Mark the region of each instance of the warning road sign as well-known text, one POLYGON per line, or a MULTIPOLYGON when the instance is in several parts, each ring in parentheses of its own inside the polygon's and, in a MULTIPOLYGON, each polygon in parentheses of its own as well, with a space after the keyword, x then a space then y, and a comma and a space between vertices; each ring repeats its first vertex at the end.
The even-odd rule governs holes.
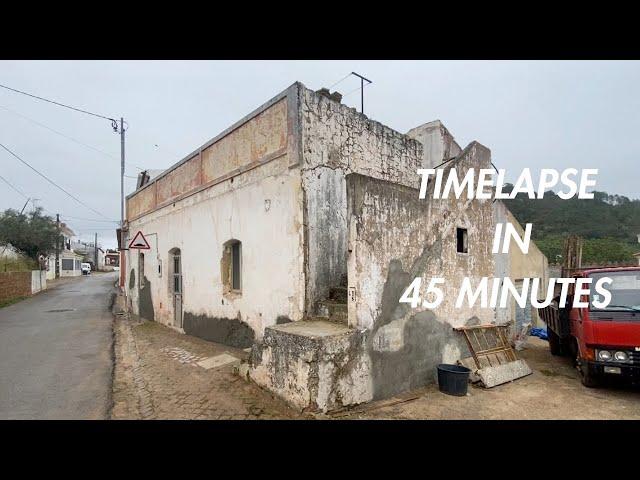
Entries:
POLYGON ((150 248, 149 244, 141 231, 138 231, 132 240, 129 245, 129 249, 150 249, 150 248))

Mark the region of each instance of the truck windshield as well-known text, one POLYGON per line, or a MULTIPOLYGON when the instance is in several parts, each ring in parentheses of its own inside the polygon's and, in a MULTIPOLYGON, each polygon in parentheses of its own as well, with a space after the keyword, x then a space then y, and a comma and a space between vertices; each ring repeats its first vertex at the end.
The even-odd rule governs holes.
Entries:
POLYGON ((640 312, 640 270, 629 270, 625 271, 614 271, 593 273, 588 276, 593 279, 592 286, 601 278, 606 277, 612 278, 612 284, 604 284, 604 288, 610 291, 612 297, 611 301, 605 309, 597 308, 593 305, 593 301, 604 300, 596 293, 592 294, 590 300, 590 310, 595 311, 617 311, 640 312))

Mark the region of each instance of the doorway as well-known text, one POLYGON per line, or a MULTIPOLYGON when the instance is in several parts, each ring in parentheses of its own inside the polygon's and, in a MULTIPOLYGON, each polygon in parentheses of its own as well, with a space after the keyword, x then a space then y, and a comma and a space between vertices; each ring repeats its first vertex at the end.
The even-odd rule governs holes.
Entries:
POLYGON ((183 288, 181 262, 181 254, 180 249, 176 248, 169 251, 170 257, 171 272, 170 279, 170 289, 173 298, 174 316, 174 320, 173 325, 178 328, 182 328, 183 318, 182 299, 183 301, 183 288))

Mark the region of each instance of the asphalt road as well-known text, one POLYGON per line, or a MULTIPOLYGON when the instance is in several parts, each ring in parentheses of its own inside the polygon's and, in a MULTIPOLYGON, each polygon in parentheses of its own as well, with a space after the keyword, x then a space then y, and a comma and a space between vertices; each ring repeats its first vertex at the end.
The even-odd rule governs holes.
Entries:
POLYGON ((16 304, 0 309, 0 419, 102 419, 108 416, 111 403, 112 367, 112 316, 108 308, 118 273, 107 273, 61 280, 59 285, 16 304))

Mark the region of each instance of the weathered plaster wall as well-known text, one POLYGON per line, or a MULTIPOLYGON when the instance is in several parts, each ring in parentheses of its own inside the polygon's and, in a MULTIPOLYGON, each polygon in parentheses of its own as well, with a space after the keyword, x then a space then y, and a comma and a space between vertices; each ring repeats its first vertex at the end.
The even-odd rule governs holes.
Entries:
POLYGON ((345 326, 328 322, 312 322, 304 321, 266 328, 263 341, 252 348, 249 373, 250 378, 258 384, 270 390, 300 410, 325 411, 341 407, 365 402, 371 399, 370 366, 364 345, 365 333, 349 329, 345 326))
POLYGON ((303 202, 297 138, 298 83, 289 88, 141 189, 128 197, 128 242, 139 231, 143 231, 152 248, 144 252, 144 274, 141 286, 137 250, 127 251, 127 292, 133 313, 173 326, 175 313, 171 284, 171 249, 180 249, 182 268, 183 329, 186 333, 234 346, 247 347, 262 336, 265 326, 301 319, 304 311, 304 253, 303 202), (221 264, 224 243, 232 239, 242 241, 242 293, 223 292, 221 264))
POLYGON ((131 221, 186 196, 259 166, 283 155, 289 153, 292 166, 299 164, 298 139, 298 121, 300 84, 296 83, 255 111, 153 179, 147 184, 127 197, 127 219, 131 221))
POLYGON ((308 254, 307 271, 308 279, 306 293, 308 310, 313 311, 316 302, 326 297, 329 287, 339 285, 342 278, 346 273, 347 249, 346 190, 345 175, 355 172, 405 185, 418 186, 416 170, 421 165, 422 147, 420 143, 359 113, 355 110, 303 87, 301 94, 302 178, 305 197, 308 254))
POLYGON ((453 136, 445 127, 439 119, 414 128, 407 132, 408 137, 416 139, 422 144, 423 148, 422 168, 433 168, 450 159, 460 154, 461 150, 460 146, 455 141, 453 136))
MULTIPOLYGON (((492 238, 495 223, 491 201, 456 199, 451 195, 449 199, 433 200, 431 189, 425 200, 418 199, 418 190, 358 175, 350 175, 347 180, 349 231, 349 322, 351 327, 368 330, 367 348, 370 355, 374 398, 381 398, 434 381, 437 363, 451 363, 468 354, 459 334, 452 331, 453 327, 494 321, 494 309, 474 307, 453 308, 463 277, 470 277, 474 285, 483 277, 493 277, 495 267, 488 238, 492 238), (399 302, 400 296, 417 276, 423 277, 423 286, 433 277, 444 277, 444 302, 433 311, 420 306, 414 309, 408 304, 399 302), (456 227, 468 228, 468 253, 457 253, 456 248, 456 227)), ((462 177, 470 167, 485 168, 490 164, 490 150, 475 142, 467 147, 456 160, 445 166, 445 171, 455 166, 462 177)))
MULTIPOLYGON (((206 190, 130 223, 129 239, 139 230, 145 234, 153 249, 144 252, 145 286, 139 290, 137 281, 128 292, 136 315, 149 310, 148 301, 152 303, 156 321, 173 325, 173 302, 170 290, 170 249, 180 248, 183 276, 183 296, 184 330, 210 340, 222 342, 239 336, 234 330, 246 331, 245 339, 251 336, 242 324, 248 324, 257 339, 261 337, 264 326, 275 324, 278 316, 298 320, 302 317, 303 297, 302 207, 299 169, 288 169, 288 159, 286 155, 272 163, 206 190), (231 239, 242 241, 242 294, 224 295, 220 267, 224 243, 231 239), (162 273, 157 272, 161 263, 162 273)), ((128 250, 129 275, 138 276, 138 251, 128 250)), ((234 344, 247 342, 233 339, 234 344)))

